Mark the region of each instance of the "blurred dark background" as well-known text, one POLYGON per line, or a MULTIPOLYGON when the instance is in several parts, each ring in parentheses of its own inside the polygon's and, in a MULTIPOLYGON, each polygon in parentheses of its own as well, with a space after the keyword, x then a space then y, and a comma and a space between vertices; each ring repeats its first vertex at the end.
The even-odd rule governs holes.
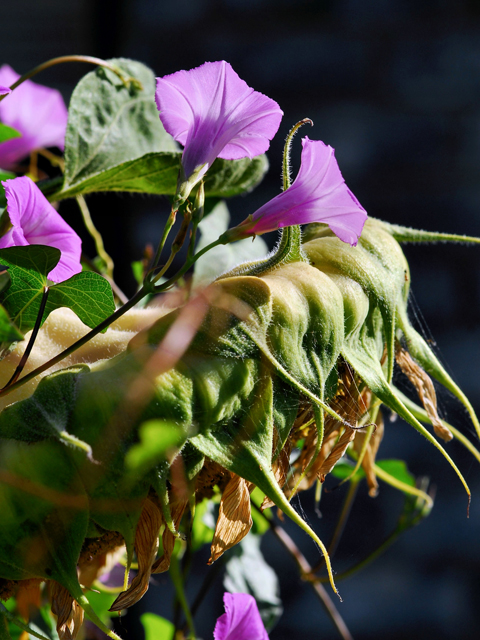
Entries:
MULTIPOLYGON (((306 115, 316 124, 304 134, 332 145, 346 181, 370 215, 400 224, 460 234, 480 235, 480 2, 476 0, 179 0, 18 0, 1 5, 0 62, 8 62, 21 74, 47 58, 70 53, 138 58, 160 75, 225 58, 248 84, 278 101, 286 116, 268 154, 272 168, 262 186, 250 195, 229 203, 234 216, 242 219, 279 191, 282 144, 288 129, 306 115)), ((467 498, 454 473, 437 451, 406 425, 398 421, 388 425, 380 456, 404 458, 415 475, 428 475, 437 489, 435 509, 427 520, 407 534, 363 572, 338 584, 345 603, 337 605, 355 639, 478 639, 480 624, 480 498, 479 464, 455 443, 447 447, 472 487, 473 503, 467 520, 467 498)), ((404 248, 411 265, 415 311, 429 337, 434 335, 439 356, 479 411, 480 311, 480 248, 439 244, 404 248)), ((118 283, 131 295, 134 287, 129 261, 139 258, 146 243, 158 238, 168 204, 160 198, 111 195, 88 198, 94 218, 107 237, 107 249, 115 257, 118 283)), ((268 561, 279 571, 285 613, 271 634, 272 640, 338 637, 311 588, 299 579, 296 568, 273 537, 267 536, 263 546, 268 561)), ((370 499, 362 488, 333 566, 340 571, 376 546, 394 525, 403 499, 383 484, 378 498, 370 499)), ((327 543, 346 490, 327 492, 322 500, 323 520, 315 519, 312 496, 302 497, 302 505, 318 533, 327 543)), ((168 617, 168 576, 156 576, 157 587, 123 620, 126 639, 137 640, 131 617, 151 608, 168 617)), ((66 64, 50 70, 35 80, 61 89, 67 100, 76 82, 90 68, 66 64)), ((205 639, 211 637, 215 619, 222 611, 220 582, 199 611, 198 633, 205 639)), ((472 431, 464 411, 445 394, 440 395, 444 415, 466 433, 472 431)), ((313 565, 318 559, 317 551, 304 534, 285 524, 313 565)), ((194 567, 197 578, 188 594, 194 595, 206 570, 208 551, 194 567)), ((69 222, 79 227, 78 212, 67 204, 62 210, 69 222)))

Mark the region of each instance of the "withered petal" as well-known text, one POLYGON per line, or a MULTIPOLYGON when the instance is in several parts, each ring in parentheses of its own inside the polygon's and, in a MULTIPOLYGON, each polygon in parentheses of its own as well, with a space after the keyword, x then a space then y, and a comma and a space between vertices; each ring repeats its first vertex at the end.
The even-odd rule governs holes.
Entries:
MULTIPOLYGON (((364 457, 362 461, 362 467, 366 475, 367 484, 369 488, 369 495, 374 498, 378 492, 378 484, 374 468, 377 452, 383 436, 384 430, 384 426, 383 417, 379 411, 376 423, 376 427, 370 437, 364 457)), ((354 443, 354 449, 359 455, 363 447, 367 433, 356 432, 354 443)))
POLYGON ((136 529, 135 542, 135 549, 137 557, 138 567, 138 573, 127 590, 119 594, 115 601, 110 608, 110 611, 118 611, 131 606, 140 600, 148 589, 152 566, 156 556, 159 544, 159 532, 163 522, 163 518, 160 510, 153 500, 148 497, 144 502, 142 512, 136 529))
MULTIPOLYGON (((162 556, 153 564, 151 573, 162 573, 168 570, 170 566, 171 558, 174 548, 175 542, 177 538, 166 526, 162 536, 162 540, 164 552, 162 556)), ((172 508, 172 520, 177 531, 188 503, 188 499, 183 499, 175 504, 172 508)))
POLYGON ((356 430, 346 426, 344 431, 317 473, 319 479, 323 482, 327 474, 331 472, 337 462, 344 454, 349 444, 355 436, 356 430))
POLYGON ((82 608, 73 598, 65 587, 54 581, 49 581, 49 587, 52 613, 57 616, 57 623, 56 627, 60 640, 75 640, 84 618, 84 612, 82 608))
POLYGON ((232 547, 239 542, 247 535, 251 528, 253 523, 251 515, 250 491, 254 486, 238 475, 231 473, 231 478, 224 490, 220 504, 219 514, 211 547, 211 556, 207 564, 212 564, 228 549, 232 547))
POLYGON ((436 392, 430 376, 417 364, 406 350, 398 346, 396 352, 396 360, 403 372, 414 386, 417 392, 425 410, 430 418, 435 434, 447 442, 451 440, 453 436, 449 429, 443 425, 438 415, 437 408, 436 392))

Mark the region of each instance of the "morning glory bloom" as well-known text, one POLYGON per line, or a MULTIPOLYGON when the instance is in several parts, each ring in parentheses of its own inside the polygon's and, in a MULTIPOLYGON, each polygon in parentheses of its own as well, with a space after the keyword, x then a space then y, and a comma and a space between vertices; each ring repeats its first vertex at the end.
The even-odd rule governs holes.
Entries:
POLYGON ((7 202, 7 210, 12 226, 8 232, 0 239, 0 249, 16 246, 26 246, 34 244, 45 245, 58 248, 61 252, 60 260, 54 269, 48 274, 48 278, 57 284, 82 271, 80 262, 81 250, 81 240, 74 230, 68 225, 48 201, 31 179, 27 177, 19 177, 1 182, 5 190, 7 202))
POLYGON ((264 205, 246 220, 228 233, 237 235, 243 231, 243 237, 262 234, 287 226, 304 224, 313 222, 326 223, 341 240, 355 246, 361 233, 367 217, 367 213, 346 185, 334 155, 334 149, 320 141, 313 141, 306 136, 302 141, 301 167, 295 180, 290 187, 264 205))
POLYGON ((278 129, 283 113, 275 101, 249 87, 225 61, 209 62, 188 71, 184 70, 157 79, 156 100, 160 118, 167 132, 184 147, 182 165, 184 173, 182 186, 180 190, 181 200, 185 200, 194 185, 199 182, 217 157, 229 160, 252 158, 265 152, 278 129))
POLYGON ((255 599, 251 595, 243 593, 230 593, 226 592, 223 599, 226 613, 218 618, 214 631, 214 640, 268 640, 268 635, 265 629, 259 613, 255 599))
MULTIPOLYGON (((58 91, 27 80, 19 86, 7 97, 0 102, 0 121, 20 132, 22 137, 8 140, 0 144, 0 167, 4 169, 11 169, 17 163, 36 149, 54 146, 64 149, 64 140, 68 114, 63 98, 58 91)), ((7 87, 15 82, 20 77, 9 65, 3 65, 0 69, 0 85, 7 87)))

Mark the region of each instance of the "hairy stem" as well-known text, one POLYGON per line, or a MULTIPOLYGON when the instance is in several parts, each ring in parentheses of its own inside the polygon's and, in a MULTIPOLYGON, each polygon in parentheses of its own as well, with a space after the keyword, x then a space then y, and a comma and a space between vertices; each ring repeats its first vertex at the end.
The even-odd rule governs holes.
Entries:
POLYGON ((19 377, 27 362, 36 339, 38 332, 40 328, 48 297, 49 291, 48 286, 45 286, 37 317, 27 346, 23 354, 19 363, 10 379, 7 383, 4 388, 14 384, 19 377))
MULTIPOLYGON (((130 78, 126 78, 124 72, 114 65, 106 61, 96 57, 81 55, 69 55, 65 56, 62 56, 51 59, 39 65, 23 75, 9 87, 12 91, 24 82, 41 72, 49 68, 58 64, 73 62, 82 62, 104 67, 110 70, 117 75, 126 86, 133 80, 130 78)), ((9 94, 0 97, 0 101, 9 96, 9 94)))
POLYGON ((94 241, 97 254, 103 261, 105 263, 106 273, 111 280, 113 280, 113 274, 114 264, 112 258, 105 250, 102 236, 95 226, 92 219, 89 209, 86 203, 85 198, 81 195, 77 195, 76 200, 81 212, 84 223, 87 230, 94 241))

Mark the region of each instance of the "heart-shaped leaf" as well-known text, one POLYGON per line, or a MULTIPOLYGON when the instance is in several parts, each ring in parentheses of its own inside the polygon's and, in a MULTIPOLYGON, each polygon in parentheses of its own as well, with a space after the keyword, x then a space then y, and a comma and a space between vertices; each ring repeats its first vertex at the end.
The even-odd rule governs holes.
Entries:
POLYGON ((82 272, 63 282, 49 286, 47 275, 55 266, 60 258, 60 251, 56 248, 39 245, 31 245, 22 247, 12 247, 0 250, 0 263, 8 266, 11 283, 4 293, 0 294, 0 300, 19 330, 25 333, 35 325, 45 287, 50 286, 47 303, 42 320, 42 324, 51 312, 60 307, 70 307, 86 325, 93 328, 114 312, 115 308, 111 287, 103 277, 92 272, 82 272))

